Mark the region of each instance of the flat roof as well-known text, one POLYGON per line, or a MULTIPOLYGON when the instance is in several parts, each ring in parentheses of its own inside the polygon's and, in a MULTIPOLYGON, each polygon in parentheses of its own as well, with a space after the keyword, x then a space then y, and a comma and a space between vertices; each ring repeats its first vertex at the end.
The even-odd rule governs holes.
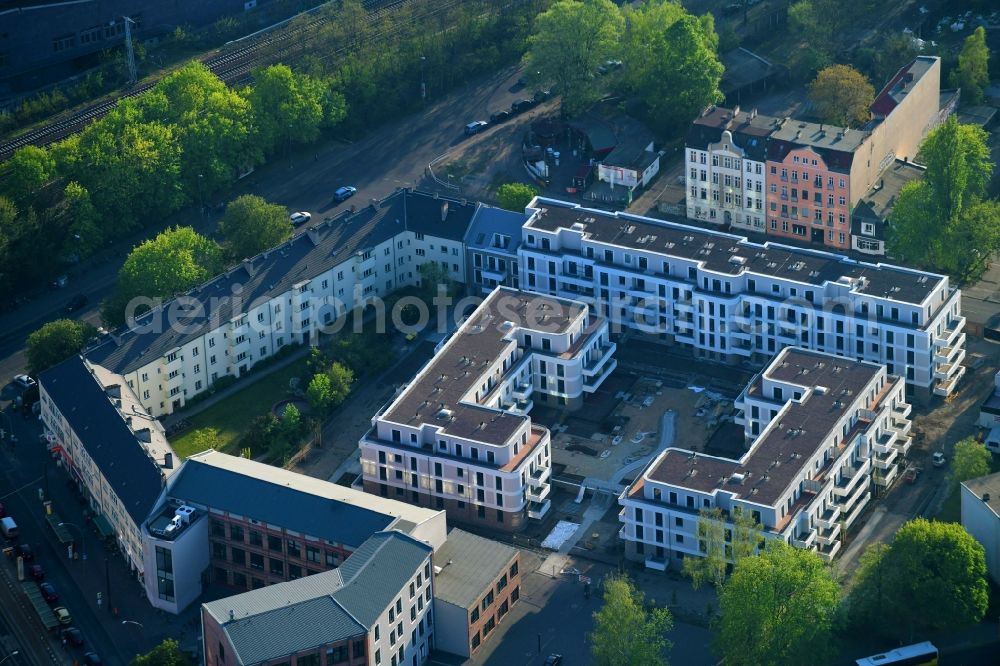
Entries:
POLYGON ((357 547, 376 532, 391 528, 403 521, 418 525, 443 512, 403 503, 237 456, 211 450, 188 457, 166 494, 173 499, 249 517, 332 542, 357 547))
POLYGON ((456 528, 449 532, 445 544, 434 554, 435 572, 434 588, 435 598, 465 609, 475 605, 478 600, 507 569, 518 553, 514 547, 475 535, 456 528))
POLYGON ((163 306, 137 318, 135 327, 103 336, 100 343, 84 351, 87 358, 119 374, 127 374, 153 362, 175 349, 230 321, 234 318, 349 260, 355 253, 374 247, 406 230, 461 242, 479 204, 404 189, 400 189, 382 200, 363 207, 353 213, 345 211, 329 220, 314 224, 282 244, 232 267, 226 272, 187 292, 185 297, 197 299, 203 310, 199 317, 179 317, 168 301, 163 306), (237 293, 241 296, 234 304, 233 295, 237 293))
POLYGON ((922 303, 946 277, 882 263, 874 264, 819 250, 802 249, 770 242, 755 243, 743 236, 620 212, 610 212, 586 208, 576 204, 538 197, 530 206, 539 209, 539 213, 530 219, 526 227, 552 232, 581 225, 584 237, 592 241, 699 262, 708 270, 724 275, 736 276, 748 273, 794 281, 819 287, 846 278, 852 280, 864 278, 866 282, 856 282, 852 290, 857 293, 918 305, 922 303))
MULTIPOLYGON (((671 448, 645 473, 651 480, 708 493, 720 490, 731 493, 743 500, 771 507, 797 478, 809 459, 828 438, 847 408, 880 371, 882 366, 874 363, 855 361, 832 355, 789 347, 779 353, 762 373, 762 377, 803 387, 803 401, 789 400, 740 461, 671 448), (815 387, 825 387, 825 392, 807 391, 815 387)), ((747 396, 758 395, 762 385, 758 381, 747 388, 747 396)), ((902 380, 889 376, 890 383, 902 380)))
POLYGON ((994 513, 1000 516, 1000 472, 985 476, 971 479, 961 482, 968 490, 991 508, 994 513), (982 500, 986 495, 990 496, 988 500, 982 500))
POLYGON ((448 435, 497 444, 503 444, 528 420, 527 416, 518 415, 462 400, 467 393, 486 379, 483 373, 510 344, 511 326, 554 334, 562 333, 587 310, 585 305, 569 300, 501 287, 494 290, 425 366, 389 407, 381 418, 386 421, 411 426, 419 426, 425 423, 441 426, 448 435))

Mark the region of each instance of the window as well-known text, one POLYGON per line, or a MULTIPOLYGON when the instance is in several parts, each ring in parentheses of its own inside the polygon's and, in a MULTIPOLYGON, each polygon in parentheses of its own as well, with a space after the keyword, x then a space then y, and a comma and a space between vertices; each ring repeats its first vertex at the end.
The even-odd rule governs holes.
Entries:
POLYGON ((231 559, 233 563, 242 566, 246 566, 246 552, 242 549, 233 547, 231 550, 231 559))
POLYGON ((268 549, 273 551, 282 552, 282 539, 280 536, 268 535, 268 549))
POLYGON ((225 544, 220 543, 216 542, 212 542, 213 559, 226 560, 227 550, 225 544))
POLYGON ((263 570, 264 566, 264 559, 262 555, 255 553, 250 553, 250 567, 256 569, 263 570))
POLYGON ((306 557, 307 561, 316 563, 320 563, 320 552, 318 547, 307 545, 306 548, 306 557))
POLYGON ((284 564, 282 560, 277 559, 273 558, 269 558, 269 570, 271 574, 278 576, 284 576, 284 564))
POLYGON ((299 543, 293 540, 287 540, 287 554, 291 557, 301 558, 301 549, 299 543))

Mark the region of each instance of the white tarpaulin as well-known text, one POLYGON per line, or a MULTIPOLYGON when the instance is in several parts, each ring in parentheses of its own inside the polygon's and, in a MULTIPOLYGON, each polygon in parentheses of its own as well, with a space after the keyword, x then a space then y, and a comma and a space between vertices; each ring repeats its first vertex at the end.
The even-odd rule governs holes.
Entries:
POLYGON ((559 521, 553 529, 541 544, 541 547, 552 550, 558 550, 575 532, 580 526, 579 524, 567 521, 559 521))

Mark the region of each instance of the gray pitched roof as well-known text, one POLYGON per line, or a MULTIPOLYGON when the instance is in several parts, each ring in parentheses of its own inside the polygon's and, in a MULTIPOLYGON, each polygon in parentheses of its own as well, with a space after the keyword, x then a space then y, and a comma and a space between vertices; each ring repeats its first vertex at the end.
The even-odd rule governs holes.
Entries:
POLYGON ((479 210, 472 221, 465 239, 465 245, 471 249, 479 249, 516 256, 517 250, 521 242, 521 229, 529 216, 523 212, 514 212, 503 209, 483 206, 479 210), (493 246, 493 240, 495 233, 510 237, 509 245, 503 248, 493 246))
POLYGON ((418 571, 432 551, 429 546, 396 531, 374 534, 337 569, 252 591, 204 604, 203 608, 220 624, 231 641, 241 664, 257 664, 367 633, 381 614, 402 592, 405 585, 418 571))
POLYGON ((435 598, 466 609, 472 606, 484 592, 507 568, 518 551, 513 547, 457 529, 452 529, 445 544, 434 554, 436 572, 434 586, 435 598))
POLYGON ((164 475, 158 463, 148 454, 106 392, 79 356, 75 356, 42 373, 39 379, 44 390, 55 403, 89 455, 122 503, 132 520, 138 525, 144 521, 159 496, 164 483, 164 475))
POLYGON ((177 472, 169 491, 171 497, 187 502, 250 517, 262 522, 281 525, 287 529, 349 546, 358 546, 376 532, 390 527, 396 518, 391 515, 287 486, 267 479, 252 476, 202 462, 195 458, 188 458, 177 472))
POLYGON ((290 290, 292 286, 317 276, 348 260, 353 253, 375 246, 405 230, 458 241, 463 239, 478 204, 402 189, 382 200, 352 213, 346 211, 330 220, 318 223, 279 246, 245 261, 185 294, 201 303, 203 310, 198 317, 182 318, 169 303, 138 318, 131 330, 124 329, 103 337, 99 344, 85 352, 88 359, 120 374, 133 372, 256 306, 290 290), (184 326, 170 326, 172 317, 184 326), (234 308, 234 293, 240 296, 234 308))

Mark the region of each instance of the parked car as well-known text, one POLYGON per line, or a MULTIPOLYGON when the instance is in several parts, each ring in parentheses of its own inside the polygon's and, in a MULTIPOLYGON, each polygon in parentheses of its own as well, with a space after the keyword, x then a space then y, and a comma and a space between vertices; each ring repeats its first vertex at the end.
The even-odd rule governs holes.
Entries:
POLYGON ((102 666, 102 661, 100 657, 94 652, 88 652, 83 655, 84 664, 87 666, 102 666))
POLYGON ((562 655, 553 653, 548 656, 544 662, 544 666, 561 666, 563 659, 562 655))
POLYGON ((80 293, 73 296, 66 305, 65 311, 69 313, 74 312, 84 307, 88 302, 88 297, 84 294, 80 293))
POLYGON ((353 196, 357 191, 356 187, 350 186, 342 186, 335 191, 334 198, 336 202, 342 202, 353 196))
POLYGON ((55 615, 60 624, 67 625, 72 624, 72 617, 69 611, 63 606, 60 606, 53 609, 55 615))
POLYGON ((36 384, 35 380, 29 376, 25 374, 19 374, 14 376, 13 383, 18 387, 22 389, 27 389, 36 384))
POLYGON ((496 125, 505 122, 511 118, 511 113, 508 111, 500 111, 495 113, 491 114, 490 119, 490 124, 496 125))
POLYGON ((32 550, 29 544, 21 543, 17 545, 16 551, 16 555, 20 557, 26 561, 30 561, 34 559, 34 555, 32 550))
POLYGON ((297 226, 305 223, 311 221, 311 214, 308 212, 295 212, 290 215, 290 220, 293 225, 297 226))
POLYGON ((464 129, 464 133, 469 136, 477 134, 483 130, 488 126, 488 122, 481 120, 477 120, 467 124, 464 129))
POLYGON ((943 467, 946 463, 946 458, 942 452, 934 452, 931 457, 932 463, 935 467, 943 467))
POLYGON ((35 564, 30 567, 29 572, 31 578, 38 582, 42 581, 45 577, 45 571, 43 567, 39 564, 35 564))
POLYGON ((512 103, 511 108, 511 112, 514 114, 519 114, 535 106, 537 101, 530 99, 521 99, 512 103))
POLYGON ((84 638, 82 632, 75 627, 67 627, 62 630, 61 633, 62 638, 72 645, 78 647, 84 645, 84 638))
POLYGON ((38 585, 43 597, 48 603, 53 603, 59 600, 59 596, 52 584, 45 582, 43 582, 38 585))

